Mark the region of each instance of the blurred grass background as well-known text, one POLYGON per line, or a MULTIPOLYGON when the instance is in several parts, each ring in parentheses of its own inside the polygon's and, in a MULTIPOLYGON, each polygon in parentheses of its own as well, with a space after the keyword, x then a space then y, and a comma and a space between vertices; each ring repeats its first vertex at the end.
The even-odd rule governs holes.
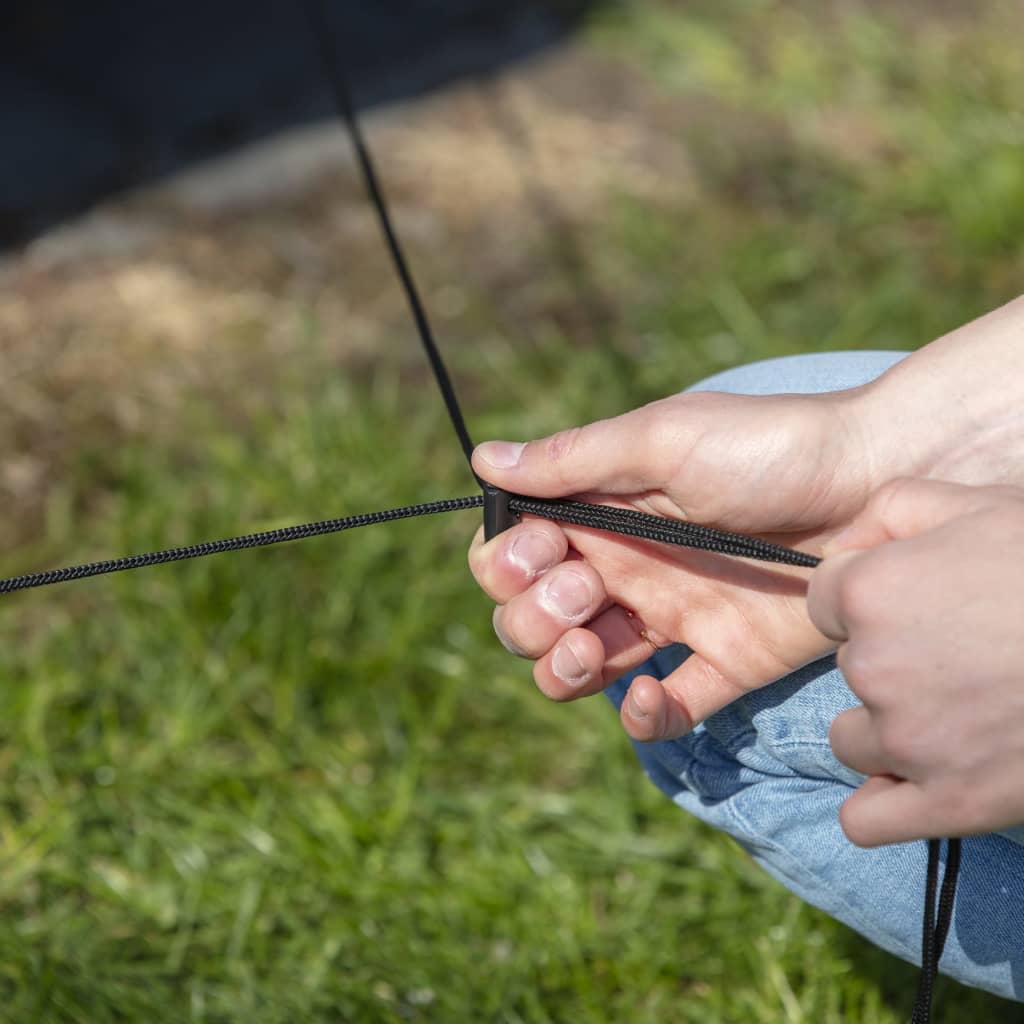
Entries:
MULTIPOLYGON (((0 1019, 19 1022, 464 1021, 898 1022, 906 1018, 917 974, 786 893, 729 841, 682 815, 644 780, 606 702, 550 706, 491 637, 489 605, 469 580, 464 553, 477 521, 471 512, 4 598, 0 627, 0 1019)), ((609 6, 569 45, 526 67, 372 116, 369 131, 476 437, 525 437, 623 410, 738 362, 798 351, 916 346, 1017 294, 1024 265, 1024 131, 1019 44, 1024 15, 1016 2, 635 2, 609 6)), ((247 189, 242 169, 276 164, 269 148, 109 204, 81 225, 42 239, 0 269, 0 477, 4 574, 472 491, 336 125, 281 142, 287 157, 318 147, 334 155, 315 174, 247 189)), ((1021 1008, 944 982, 937 1020, 1024 1020, 1021 1008)))

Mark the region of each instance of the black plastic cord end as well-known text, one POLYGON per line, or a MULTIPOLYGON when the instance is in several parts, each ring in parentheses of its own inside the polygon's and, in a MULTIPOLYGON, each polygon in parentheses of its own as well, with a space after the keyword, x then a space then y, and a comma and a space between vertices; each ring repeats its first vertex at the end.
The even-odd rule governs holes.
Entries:
POLYGON ((512 494, 485 481, 480 481, 484 496, 484 526, 485 540, 488 541, 518 523, 520 519, 519 514, 511 510, 509 503, 512 494))

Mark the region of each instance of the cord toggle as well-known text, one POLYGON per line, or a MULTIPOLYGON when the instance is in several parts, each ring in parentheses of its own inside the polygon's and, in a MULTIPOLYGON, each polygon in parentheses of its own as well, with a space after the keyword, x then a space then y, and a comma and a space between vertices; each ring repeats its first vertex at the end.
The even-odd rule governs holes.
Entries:
POLYGON ((481 480, 480 482, 484 497, 484 526, 485 540, 488 541, 520 522, 520 515, 511 509, 510 502, 513 495, 507 491, 481 480))

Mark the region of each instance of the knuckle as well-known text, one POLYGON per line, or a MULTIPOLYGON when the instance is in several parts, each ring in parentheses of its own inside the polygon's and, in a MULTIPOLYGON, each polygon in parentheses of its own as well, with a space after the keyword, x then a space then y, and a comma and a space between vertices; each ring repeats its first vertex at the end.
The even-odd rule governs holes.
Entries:
POLYGON ((836 663, 850 688, 864 703, 870 703, 876 689, 875 685, 877 676, 875 659, 862 643, 850 642, 841 647, 837 653, 836 663))
POLYGON ((904 498, 912 495, 920 487, 920 482, 910 477, 896 477, 889 480, 876 490, 868 503, 870 508, 884 519, 886 510, 890 509, 894 504, 904 498))
POLYGON ((564 490, 572 491, 574 487, 574 474, 572 464, 573 455, 577 455, 584 427, 573 427, 558 432, 548 438, 545 447, 545 453, 555 478, 564 490))
POLYGON ((547 440, 546 449, 547 458, 554 463, 562 462, 571 456, 578 444, 582 431, 582 427, 573 427, 557 432, 547 440))
POLYGON ((843 761, 840 751, 847 747, 850 735, 853 728, 849 717, 850 711, 839 714, 830 724, 828 734, 829 745, 838 758, 843 761))
POLYGON ((584 453, 583 440, 586 427, 570 427, 550 436, 545 445, 545 451, 552 476, 561 488, 563 493, 571 493, 578 489, 578 478, 581 467, 578 463, 584 453))

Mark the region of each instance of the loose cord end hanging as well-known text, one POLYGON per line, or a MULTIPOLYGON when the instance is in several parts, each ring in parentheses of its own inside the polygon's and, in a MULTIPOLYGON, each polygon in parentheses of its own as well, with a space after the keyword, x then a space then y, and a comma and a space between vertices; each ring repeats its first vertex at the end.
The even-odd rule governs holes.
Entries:
POLYGON ((482 480, 480 482, 484 497, 484 529, 485 541, 488 541, 516 524, 520 521, 520 515, 509 507, 512 495, 508 492, 482 480))

